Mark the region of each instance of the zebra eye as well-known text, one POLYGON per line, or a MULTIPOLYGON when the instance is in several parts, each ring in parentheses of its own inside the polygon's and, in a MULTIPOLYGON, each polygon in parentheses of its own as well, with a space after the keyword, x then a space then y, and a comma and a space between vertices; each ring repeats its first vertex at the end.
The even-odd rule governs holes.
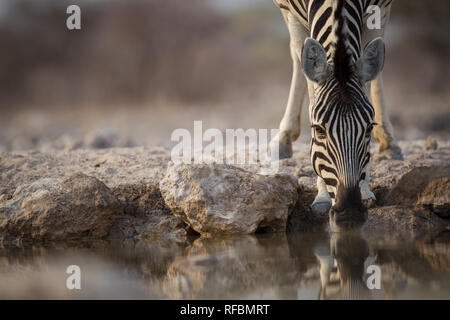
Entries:
POLYGON ((370 138, 371 136, 372 131, 375 124, 371 123, 373 124, 369 124, 366 130, 366 138, 370 138))
POLYGON ((316 137, 319 139, 325 139, 326 137, 326 132, 324 128, 318 125, 314 125, 313 127, 315 131, 316 137))

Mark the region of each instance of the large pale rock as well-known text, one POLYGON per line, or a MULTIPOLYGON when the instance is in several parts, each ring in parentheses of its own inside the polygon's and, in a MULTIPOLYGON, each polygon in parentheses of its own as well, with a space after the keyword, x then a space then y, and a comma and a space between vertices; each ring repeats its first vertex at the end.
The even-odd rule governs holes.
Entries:
POLYGON ((288 216, 297 201, 298 196, 297 181, 288 175, 276 175, 266 176, 255 174, 233 166, 216 164, 188 165, 175 165, 170 163, 164 178, 160 183, 160 189, 166 203, 175 215, 179 216, 197 232, 209 234, 213 233, 244 234, 253 233, 258 230, 285 231, 288 216))
POLYGON ((391 204, 415 207, 417 209, 425 209, 434 213, 443 218, 450 218, 450 165, 443 166, 419 167, 415 168, 403 176, 390 192, 387 198, 387 204, 391 204))
POLYGON ((10 236, 28 239, 53 240, 91 238, 101 238, 105 237, 114 221, 123 214, 123 210, 118 200, 102 182, 95 178, 81 173, 77 173, 65 179, 49 178, 40 179, 28 185, 18 187, 10 200, 0 203, 0 232, 10 236))

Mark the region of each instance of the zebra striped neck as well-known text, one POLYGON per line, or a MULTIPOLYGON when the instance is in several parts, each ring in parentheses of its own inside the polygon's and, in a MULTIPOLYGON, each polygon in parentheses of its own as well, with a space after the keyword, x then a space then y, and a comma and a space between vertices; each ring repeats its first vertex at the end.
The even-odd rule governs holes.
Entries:
MULTIPOLYGON (((348 31, 348 26, 347 19, 344 13, 345 1, 343 0, 339 0, 336 8, 335 9, 335 21, 338 23, 335 31, 335 39, 333 59, 333 64, 334 76, 339 85, 345 101, 350 94, 347 94, 348 84, 351 79, 354 72, 354 66, 359 56, 355 55, 355 50, 351 50, 353 44, 349 41, 350 37, 350 33, 348 31)), ((360 41, 356 43, 359 49, 360 41)))
POLYGON ((355 61, 360 57, 361 51, 361 41, 363 28, 364 12, 368 6, 375 3, 380 5, 385 4, 380 0, 286 0, 289 5, 297 15, 302 24, 310 31, 310 37, 320 42, 327 53, 327 58, 330 63, 334 60, 336 49, 336 45, 341 38, 341 35, 345 34, 345 46, 349 52, 353 61, 355 61), (339 30, 340 22, 343 28, 339 30))

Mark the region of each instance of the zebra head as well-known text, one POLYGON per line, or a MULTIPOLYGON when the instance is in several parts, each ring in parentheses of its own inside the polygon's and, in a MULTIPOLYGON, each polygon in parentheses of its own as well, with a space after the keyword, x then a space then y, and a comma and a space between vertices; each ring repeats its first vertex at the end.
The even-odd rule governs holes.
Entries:
POLYGON ((325 182, 327 190, 331 196, 333 205, 330 211, 330 222, 335 225, 357 224, 365 222, 367 215, 367 210, 362 201, 361 197, 360 186, 365 180, 366 170, 370 157, 370 144, 371 134, 374 124, 374 110, 365 92, 365 84, 378 76, 382 69, 384 62, 384 43, 382 39, 378 38, 369 43, 360 57, 354 58, 343 45, 336 44, 335 53, 333 59, 327 59, 327 55, 322 45, 317 41, 311 38, 306 38, 302 54, 302 66, 306 77, 314 83, 314 94, 313 101, 310 107, 310 120, 312 128, 311 153, 312 164, 315 171, 325 182))

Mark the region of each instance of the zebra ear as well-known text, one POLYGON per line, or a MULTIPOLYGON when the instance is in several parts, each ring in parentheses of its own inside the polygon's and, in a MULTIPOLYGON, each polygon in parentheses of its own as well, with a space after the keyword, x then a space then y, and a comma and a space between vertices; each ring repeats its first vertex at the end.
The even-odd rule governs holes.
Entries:
POLYGON ((361 58, 359 58, 356 64, 357 70, 359 76, 363 82, 368 82, 374 80, 380 74, 382 70, 384 65, 385 55, 385 47, 383 39, 379 37, 370 42, 366 47, 361 58))
POLYGON ((328 73, 326 53, 324 49, 321 44, 317 41, 313 39, 308 37, 305 41, 302 52, 302 56, 301 61, 302 68, 306 77, 310 80, 317 83, 323 82, 326 78, 328 73))

